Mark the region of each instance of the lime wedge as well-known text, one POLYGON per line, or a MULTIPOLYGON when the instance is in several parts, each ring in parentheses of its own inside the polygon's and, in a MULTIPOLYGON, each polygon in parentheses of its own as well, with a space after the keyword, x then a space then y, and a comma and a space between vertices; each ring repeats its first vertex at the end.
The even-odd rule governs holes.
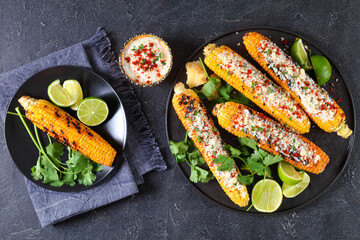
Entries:
POLYGON ((288 163, 284 161, 282 161, 278 163, 278 175, 279 177, 282 181, 283 182, 287 184, 292 185, 296 184, 302 181, 302 175, 298 172, 296 170, 293 166, 288 163))
POLYGON ((307 71, 312 69, 312 67, 308 58, 308 56, 303 44, 302 39, 298 38, 296 38, 290 50, 290 54, 293 59, 300 65, 300 67, 307 71))
POLYGON ((310 55, 311 62, 314 68, 315 73, 317 81, 319 85, 322 85, 328 82, 331 77, 331 66, 329 62, 326 57, 318 55, 312 55, 311 57, 310 55))
POLYGON ((310 178, 308 174, 305 172, 301 172, 303 173, 299 173, 302 175, 303 179, 300 183, 293 185, 289 185, 285 183, 284 182, 282 188, 283 192, 283 195, 287 198, 292 198, 298 195, 306 189, 310 182, 310 178))
POLYGON ((268 179, 265 179, 260 181, 256 183, 252 191, 251 198, 253 205, 255 209, 261 212, 265 212, 270 213, 276 211, 280 206, 282 202, 283 196, 282 191, 280 186, 276 181, 268 179))
POLYGON ((53 81, 48 87, 47 92, 50 99, 54 104, 60 107, 69 107, 75 104, 76 100, 71 97, 64 89, 61 85, 60 82, 59 78, 58 80, 53 81))
POLYGON ((73 79, 64 81, 63 86, 64 90, 76 101, 74 105, 70 107, 72 108, 71 109, 76 111, 77 110, 80 103, 83 99, 83 94, 82 89, 80 83, 76 80, 71 80, 73 79))
POLYGON ((78 107, 77 114, 78 119, 85 124, 89 126, 96 126, 100 124, 105 121, 107 117, 109 112, 108 107, 105 101, 99 98, 93 97, 88 97, 81 101, 81 102, 78 107))

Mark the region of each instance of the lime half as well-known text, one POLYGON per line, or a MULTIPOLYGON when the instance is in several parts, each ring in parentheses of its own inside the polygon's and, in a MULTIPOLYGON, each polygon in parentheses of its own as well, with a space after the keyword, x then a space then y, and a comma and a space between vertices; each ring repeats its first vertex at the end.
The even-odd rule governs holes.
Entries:
POLYGON ((282 202, 283 198, 282 190, 280 186, 276 181, 268 179, 265 179, 260 181, 256 183, 252 191, 251 198, 253 205, 255 209, 261 212, 265 212, 270 213, 276 211, 280 206, 282 202))
POLYGON ((99 98, 93 97, 83 99, 78 107, 77 114, 78 119, 85 124, 89 126, 96 126, 100 124, 105 121, 107 117, 109 112, 108 107, 105 101, 99 98))
POLYGON ((293 185, 289 185, 285 183, 284 182, 282 188, 283 192, 283 195, 287 198, 292 198, 298 195, 306 189, 310 182, 310 178, 308 174, 305 172, 301 172, 303 173, 299 173, 302 175, 303 179, 300 183, 293 185))
POLYGON ((290 50, 290 54, 293 59, 305 70, 307 71, 312 69, 312 67, 308 58, 308 56, 303 44, 302 39, 298 38, 296 38, 290 50))
POLYGON ((326 57, 318 55, 312 55, 311 57, 310 55, 311 62, 314 68, 315 73, 317 81, 319 85, 323 85, 328 82, 331 77, 331 66, 329 62, 326 57))
POLYGON ((302 181, 302 175, 298 172, 296 170, 293 166, 288 163, 284 161, 280 161, 278 165, 278 173, 279 177, 282 181, 283 182, 287 184, 292 185, 296 184, 302 181))
POLYGON ((64 90, 76 101, 75 104, 70 108, 76 111, 77 110, 80 103, 83 99, 83 94, 82 89, 80 83, 76 80, 71 80, 73 79, 64 81, 63 86, 64 90))
POLYGON ((75 104, 76 100, 71 97, 64 89, 61 85, 60 82, 59 78, 58 80, 53 81, 48 87, 47 92, 50 99, 54 104, 60 107, 69 107, 75 104))

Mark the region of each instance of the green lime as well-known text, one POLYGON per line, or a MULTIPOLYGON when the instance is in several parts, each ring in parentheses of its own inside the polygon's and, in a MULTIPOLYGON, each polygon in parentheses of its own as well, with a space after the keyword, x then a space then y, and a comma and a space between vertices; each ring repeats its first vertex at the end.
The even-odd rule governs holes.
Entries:
POLYGON ((310 58, 312 65, 313 65, 317 81, 319 85, 323 85, 328 82, 331 77, 331 66, 329 62, 326 57, 318 55, 311 55, 310 58))
POLYGON ((251 198, 253 205, 255 209, 261 212, 265 212, 270 213, 276 211, 280 206, 282 202, 283 196, 282 191, 280 186, 276 181, 268 179, 265 179, 260 181, 256 183, 252 191, 251 198))
POLYGON ((302 175, 298 172, 296 170, 293 166, 288 163, 284 161, 282 161, 278 163, 278 175, 279 177, 282 181, 283 182, 287 184, 292 185, 296 184, 302 181, 302 175))
POLYGON ((50 99, 54 104, 60 107, 69 107, 75 104, 76 100, 71 97, 64 89, 61 85, 60 82, 59 78, 58 80, 53 81, 48 87, 47 92, 50 99))
POLYGON ((73 79, 64 81, 63 86, 64 90, 77 102, 70 108, 76 111, 77 110, 80 103, 83 99, 83 94, 82 89, 80 83, 76 80, 71 80, 73 79))
POLYGON ((298 38, 296 38, 290 50, 290 54, 293 59, 300 65, 300 67, 307 71, 313 69, 308 58, 308 56, 303 44, 302 39, 298 38))
POLYGON ((99 98, 93 97, 88 97, 81 101, 81 102, 78 107, 77 114, 78 119, 85 124, 89 126, 96 126, 100 124, 105 121, 107 117, 109 112, 108 107, 105 101, 99 98))
POLYGON ((292 198, 298 195, 303 191, 304 191, 309 184, 310 183, 310 179, 309 175, 305 172, 301 172, 300 174, 302 175, 303 179, 300 183, 293 185, 289 185, 285 183, 284 182, 282 187, 283 193, 283 195, 287 198, 292 198))

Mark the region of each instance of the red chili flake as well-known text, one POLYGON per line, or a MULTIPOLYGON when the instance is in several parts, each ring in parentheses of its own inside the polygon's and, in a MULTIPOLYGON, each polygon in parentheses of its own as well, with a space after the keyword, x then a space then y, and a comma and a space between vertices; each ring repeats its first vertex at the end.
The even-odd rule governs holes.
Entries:
POLYGON ((339 102, 343 101, 343 99, 341 98, 336 101, 339 102))
POLYGON ((333 93, 334 90, 331 86, 330 91, 332 91, 333 93))
POLYGON ((334 75, 331 75, 331 78, 334 78, 334 75))
POLYGON ((129 63, 131 59, 129 58, 131 57, 125 57, 125 60, 129 63))

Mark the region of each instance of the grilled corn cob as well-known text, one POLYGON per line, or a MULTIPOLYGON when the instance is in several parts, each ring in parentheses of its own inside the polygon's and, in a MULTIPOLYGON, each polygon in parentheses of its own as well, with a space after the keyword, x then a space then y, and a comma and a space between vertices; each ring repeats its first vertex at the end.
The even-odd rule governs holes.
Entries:
POLYGON ((49 135, 72 149, 85 155, 93 161, 106 166, 111 166, 116 154, 116 152, 106 140, 105 140, 98 134, 64 111, 46 100, 41 99, 37 100, 28 96, 22 96, 18 101, 25 110, 25 114, 28 119, 40 129, 49 135))
POLYGON ((324 89, 319 87, 313 79, 306 74, 304 69, 303 69, 296 63, 287 54, 268 38, 256 32, 250 32, 245 35, 243 39, 246 48, 249 53, 271 76, 275 81, 291 94, 292 97, 301 105, 304 110, 315 123, 326 132, 337 132, 337 134, 345 138, 349 137, 353 133, 345 123, 345 114, 338 104, 334 101, 324 89))
POLYGON ((212 111, 213 115, 217 116, 219 124, 225 129, 231 133, 239 137, 248 137, 256 140, 258 146, 263 149, 273 154, 278 154, 282 155, 285 161, 301 169, 317 174, 321 173, 325 168, 330 158, 318 147, 313 143, 304 137, 292 131, 285 128, 275 121, 255 111, 240 104, 232 102, 228 102, 224 104, 217 104, 212 111))
POLYGON ((249 199, 249 197, 246 186, 240 184, 237 180, 239 171, 235 164, 234 167, 231 171, 222 171, 216 170, 220 165, 213 162, 216 157, 220 155, 224 155, 228 156, 228 154, 224 148, 223 143, 218 131, 214 126, 212 119, 208 115, 206 109, 195 92, 190 89, 185 89, 184 85, 180 82, 174 87, 175 94, 172 100, 173 106, 178 116, 186 130, 189 132, 189 137, 194 141, 195 145, 200 151, 211 171, 225 192, 233 202, 241 207, 247 206, 249 199))
POLYGON ((279 121, 301 134, 309 132, 310 128, 310 121, 299 105, 293 100, 289 94, 271 81, 242 57, 229 48, 225 46, 216 47, 214 44, 210 44, 204 48, 205 59, 204 61, 210 69, 236 89, 242 93, 265 111, 279 121))

